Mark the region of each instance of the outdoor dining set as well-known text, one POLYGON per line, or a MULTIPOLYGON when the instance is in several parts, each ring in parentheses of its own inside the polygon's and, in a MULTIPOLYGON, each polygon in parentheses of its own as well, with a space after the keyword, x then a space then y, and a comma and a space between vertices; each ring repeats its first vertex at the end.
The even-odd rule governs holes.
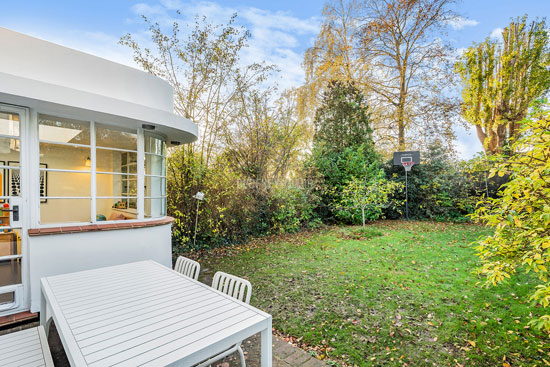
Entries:
POLYGON ((47 340, 50 323, 54 322, 69 362, 71 366, 92 366, 96 367, 117 366, 208 366, 235 352, 239 354, 241 365, 245 367, 245 358, 241 345, 242 340, 261 332, 261 366, 271 366, 272 350, 272 316, 249 305, 252 289, 248 281, 223 272, 215 273, 211 287, 198 281, 200 266, 198 262, 179 256, 173 270, 153 261, 144 261, 48 277, 41 279, 41 301, 40 326, 9 334, 0 337, 0 366, 54 366, 47 340))

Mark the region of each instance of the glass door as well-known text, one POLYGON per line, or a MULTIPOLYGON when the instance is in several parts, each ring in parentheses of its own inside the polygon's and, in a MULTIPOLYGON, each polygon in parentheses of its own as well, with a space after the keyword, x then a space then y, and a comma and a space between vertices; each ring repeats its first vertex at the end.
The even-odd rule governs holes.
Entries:
POLYGON ((22 241, 22 193, 25 191, 22 184, 21 163, 22 159, 21 149, 22 145, 21 132, 25 124, 27 109, 4 105, 0 105, 0 315, 12 313, 26 306, 24 302, 24 276, 23 267, 24 247, 22 241))

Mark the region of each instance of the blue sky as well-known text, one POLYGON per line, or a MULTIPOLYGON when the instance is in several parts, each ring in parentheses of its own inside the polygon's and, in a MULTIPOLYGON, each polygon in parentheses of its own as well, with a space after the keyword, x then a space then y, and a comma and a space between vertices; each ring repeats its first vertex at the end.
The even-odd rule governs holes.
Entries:
MULTIPOLYGON (((207 15, 214 23, 226 21, 233 12, 239 13, 239 22, 251 31, 250 48, 244 56, 245 61, 256 61, 263 60, 278 65, 281 71, 277 81, 282 88, 299 85, 304 79, 300 64, 305 50, 312 45, 320 23, 324 1, 294 0, 189 1, 181 0, 102 0, 86 1, 64 0, 49 1, 39 0, 3 1, 0 26, 71 47, 135 67, 129 50, 117 44, 118 38, 129 32, 145 42, 148 38, 139 15, 144 13, 162 22, 170 22, 176 8, 181 10, 183 21, 192 20, 196 14, 207 15)), ((457 3, 455 10, 464 17, 449 29, 448 37, 452 45, 458 49, 470 46, 475 41, 481 41, 507 25, 511 17, 527 14, 531 17, 541 17, 550 16, 550 0, 464 0, 457 3)), ((482 148, 473 131, 457 128, 457 149, 461 158, 469 158, 476 152, 482 148)))

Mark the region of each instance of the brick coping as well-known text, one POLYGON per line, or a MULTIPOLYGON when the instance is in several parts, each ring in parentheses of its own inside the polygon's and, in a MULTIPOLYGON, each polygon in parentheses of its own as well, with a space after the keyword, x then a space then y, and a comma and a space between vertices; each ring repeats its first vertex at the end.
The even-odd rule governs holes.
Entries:
POLYGON ((141 228, 158 226, 170 224, 174 221, 174 218, 168 216, 161 219, 155 220, 142 220, 140 221, 130 220, 126 222, 106 223, 101 223, 77 226, 65 226, 42 228, 33 228, 28 230, 28 235, 31 236, 54 235, 59 234, 78 233, 113 230, 126 229, 141 228))
POLYGON ((18 313, 0 317, 0 328, 17 323, 37 319, 39 314, 37 313, 32 313, 28 311, 18 313))

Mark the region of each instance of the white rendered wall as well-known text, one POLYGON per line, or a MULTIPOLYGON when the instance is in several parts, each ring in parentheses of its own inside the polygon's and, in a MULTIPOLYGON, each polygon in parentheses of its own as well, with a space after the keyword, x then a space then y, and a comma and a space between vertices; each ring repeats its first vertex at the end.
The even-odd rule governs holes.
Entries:
POLYGON ((16 32, 0 27, 0 102, 32 108, 42 113, 58 114, 77 117, 82 120, 92 120, 134 129, 145 123, 155 125, 155 132, 168 137, 167 142, 189 143, 197 140, 198 126, 191 121, 174 113, 173 109, 174 101, 173 88, 168 82, 145 72, 101 58, 16 32))
POLYGON ((95 56, 3 28, 0 28, 0 47, 3 51, 0 60, 0 68, 2 72, 26 78, 109 97, 173 113, 173 88, 165 81, 145 72, 95 56))
POLYGON ((34 236, 29 237, 29 247, 28 260, 30 264, 30 282, 31 312, 40 312, 40 278, 43 277, 115 265, 144 260, 153 260, 171 268, 171 225, 166 225, 152 227, 66 234, 34 236))

